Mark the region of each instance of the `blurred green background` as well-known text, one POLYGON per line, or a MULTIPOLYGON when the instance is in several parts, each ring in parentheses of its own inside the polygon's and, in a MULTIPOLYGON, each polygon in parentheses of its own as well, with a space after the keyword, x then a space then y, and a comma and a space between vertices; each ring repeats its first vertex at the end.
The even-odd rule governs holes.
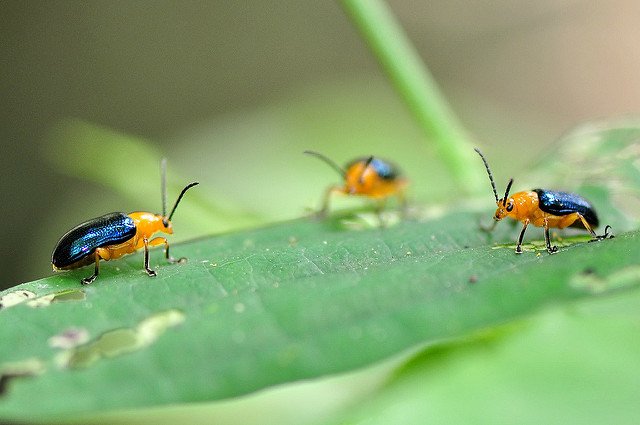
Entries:
MULTIPOLYGON (((438 202, 450 195, 453 185, 338 2, 295 1, 239 2, 59 2, 7 1, 1 3, 2 111, 2 214, 4 225, 0 256, 3 288, 50 274, 50 253, 61 234, 82 221, 112 211, 161 210, 157 161, 162 156, 169 158, 170 202, 187 179, 202 182, 174 217, 175 241, 298 216, 317 206, 325 186, 338 180, 330 169, 300 153, 305 149, 320 150, 341 164, 357 156, 375 154, 395 160, 412 180, 411 197, 418 202, 438 202), (215 221, 197 222, 197 207, 217 213, 215 221)), ((501 182, 538 157, 560 135, 579 122, 640 111, 639 3, 628 0, 595 3, 575 0, 530 2, 519 1, 389 1, 390 5, 457 112, 492 162, 497 180, 501 182)))

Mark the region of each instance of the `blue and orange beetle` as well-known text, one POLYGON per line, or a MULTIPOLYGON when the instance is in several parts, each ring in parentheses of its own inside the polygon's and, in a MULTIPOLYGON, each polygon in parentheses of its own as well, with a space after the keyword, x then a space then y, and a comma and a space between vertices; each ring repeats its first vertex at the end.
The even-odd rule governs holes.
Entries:
POLYGON ((339 173, 344 180, 344 185, 337 185, 331 186, 326 190, 322 206, 317 215, 321 217, 325 216, 328 211, 331 194, 338 193, 349 195, 356 195, 369 197, 377 201, 376 211, 380 214, 388 197, 397 196, 403 209, 407 208, 404 192, 408 182, 401 174, 397 167, 389 162, 372 156, 356 159, 347 164, 344 170, 328 157, 314 151, 304 151, 304 153, 317 157, 326 163, 339 173))
POLYGON ((160 236, 150 239, 157 232, 173 234, 171 219, 179 203, 187 190, 199 183, 193 182, 187 185, 181 192, 168 216, 166 214, 166 160, 162 159, 161 165, 162 215, 148 212, 134 212, 127 214, 120 212, 113 212, 87 221, 77 226, 68 232, 59 240, 52 254, 52 263, 54 271, 72 269, 95 263, 94 275, 81 279, 82 284, 90 284, 96 279, 99 273, 99 263, 101 259, 107 261, 132 253, 139 249, 144 248, 144 268, 149 276, 156 276, 156 272, 149 268, 149 247, 165 244, 164 256, 170 263, 185 262, 186 258, 175 259, 169 255, 169 244, 166 238, 160 236))
POLYGON ((479 149, 474 150, 480 155, 488 174, 498 208, 495 213, 493 225, 489 228, 483 230, 492 231, 501 219, 508 217, 523 223, 523 227, 520 233, 515 251, 517 255, 522 253, 522 242, 527 225, 532 224, 537 227, 543 227, 546 247, 547 251, 551 254, 557 252, 557 247, 551 245, 549 232, 549 228, 559 228, 572 227, 583 228, 590 232, 593 238, 591 241, 597 241, 608 238, 614 238, 608 232, 611 227, 607 224, 604 235, 597 235, 593 229, 597 227, 599 222, 596 212, 590 202, 577 194, 543 189, 535 189, 528 191, 524 191, 513 194, 509 198, 509 192, 513 182, 513 177, 508 182, 504 197, 499 200, 493 177, 487 161, 479 149))

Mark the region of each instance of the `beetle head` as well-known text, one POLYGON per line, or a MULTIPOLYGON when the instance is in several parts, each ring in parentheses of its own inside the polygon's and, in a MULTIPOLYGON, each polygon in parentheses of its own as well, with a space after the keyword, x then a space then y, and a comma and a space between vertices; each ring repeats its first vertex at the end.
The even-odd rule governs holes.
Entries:
POLYGON ((173 234, 173 230, 171 222, 167 217, 161 216, 160 215, 162 228, 159 230, 161 231, 168 234, 173 234))
POLYGON ((376 183, 376 182, 379 177, 375 170, 370 166, 374 158, 373 156, 368 157, 368 158, 354 162, 349 166, 345 173, 345 193, 350 194, 357 194, 368 193, 376 183))
POLYGON ((504 197, 500 199, 497 199, 496 203, 498 207, 494 215, 494 220, 498 221, 509 215, 514 214, 514 209, 517 208, 513 197, 509 197, 509 192, 511 188, 513 182, 513 178, 511 178, 508 183, 505 193, 504 197))

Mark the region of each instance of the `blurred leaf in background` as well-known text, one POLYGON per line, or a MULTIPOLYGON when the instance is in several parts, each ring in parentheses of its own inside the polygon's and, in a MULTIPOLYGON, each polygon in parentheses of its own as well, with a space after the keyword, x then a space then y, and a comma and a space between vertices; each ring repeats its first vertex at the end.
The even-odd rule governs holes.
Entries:
MULTIPOLYGON (((136 211, 161 212, 160 160, 162 157, 157 148, 149 141, 77 120, 65 120, 54 129, 47 145, 46 155, 58 171, 96 183, 114 191, 141 205, 136 211)), ((214 232, 223 232, 260 222, 257 216, 253 216, 228 202, 229 196, 218 195, 215 189, 209 186, 203 191, 194 191, 189 194, 189 202, 181 205, 179 213, 180 231, 177 236, 183 240, 214 232)), ((189 182, 199 179, 194 175, 181 175, 170 167, 172 162, 168 162, 167 200, 170 207, 182 187, 189 182)))
MULTIPOLYGON (((318 204, 317 195, 334 175, 297 157, 299 149, 320 149, 341 163, 367 151, 395 159, 413 179, 413 198, 431 202, 446 194, 451 179, 434 159, 432 148, 421 146, 421 135, 338 3, 286 1, 247 5, 232 3, 178 3, 163 1, 148 3, 3 2, 0 7, 4 20, 0 50, 4 58, 0 134, 3 156, 2 214, 7 224, 0 249, 0 268, 10 281, 26 281, 49 273, 50 251, 62 232, 83 220, 114 210, 157 209, 156 188, 150 183, 149 192, 139 193, 135 182, 129 182, 129 191, 143 198, 132 199, 104 189, 106 176, 97 184, 69 177, 36 152, 48 151, 50 129, 69 116, 119 134, 132 135, 153 145, 157 156, 168 156, 171 170, 186 178, 207 174, 192 169, 193 156, 180 155, 182 140, 192 143, 188 155, 199 153, 195 140, 205 140, 207 155, 198 156, 208 168, 223 167, 226 175, 208 183, 217 204, 240 205, 245 213, 268 218, 293 217, 318 204), (242 177, 253 166, 273 189, 257 191, 255 178, 242 177), (223 139, 208 139, 208 134, 230 135, 248 148, 238 151, 223 139), (400 141, 408 143, 410 153, 391 151, 400 141), (268 149, 272 138, 282 143, 282 153, 268 149), (222 199, 237 186, 238 201, 222 199), (242 157, 247 157, 249 168, 243 168, 242 157), (307 192, 290 192, 300 186, 307 192)), ((595 117, 614 116, 640 109, 639 83, 640 63, 632 53, 637 41, 637 2, 630 0, 594 4, 567 0, 550 2, 476 3, 443 1, 424 3, 388 2, 469 132, 485 143, 484 152, 509 176, 536 159, 563 130, 595 117)), ((144 176, 155 176, 157 166, 150 160, 144 176)), ((123 177, 131 171, 113 168, 109 170, 123 177)))

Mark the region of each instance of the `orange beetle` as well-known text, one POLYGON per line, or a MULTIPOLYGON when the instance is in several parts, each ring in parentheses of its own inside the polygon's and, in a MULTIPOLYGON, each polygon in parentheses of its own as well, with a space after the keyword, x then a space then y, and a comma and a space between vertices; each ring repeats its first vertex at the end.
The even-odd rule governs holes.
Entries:
POLYGON ((348 195, 357 195, 369 197, 377 201, 377 212, 380 214, 388 197, 397 196, 404 210, 406 206, 404 190, 409 182, 401 176, 397 167, 386 161, 372 156, 356 159, 346 165, 346 169, 340 168, 336 163, 320 153, 312 151, 305 151, 304 153, 317 157, 326 163, 339 173, 344 180, 344 184, 331 186, 326 190, 322 206, 318 212, 318 216, 324 217, 328 211, 331 194, 338 193, 348 195))
POLYGON ((605 226, 605 235, 597 235, 593 229, 597 227, 599 222, 595 209, 586 199, 577 194, 543 189, 535 189, 528 191, 522 191, 508 196, 513 182, 513 177, 508 182, 504 197, 499 200, 493 177, 487 161, 479 149, 474 149, 480 156, 486 168, 492 187, 497 206, 493 224, 490 228, 483 230, 492 231, 498 222, 506 217, 522 222, 523 227, 519 236, 515 252, 518 254, 522 253, 522 241, 528 224, 544 228, 545 243, 547 251, 551 254, 557 252, 557 247, 551 245, 549 232, 549 228, 557 228, 574 227, 583 228, 590 232, 593 238, 591 242, 614 237, 608 233, 610 226, 605 226))
POLYGON ((170 263, 185 262, 186 258, 175 259, 169 255, 169 244, 166 238, 159 236, 152 239, 153 235, 158 232, 173 234, 171 219, 180 201, 187 190, 199 183, 197 182, 190 183, 182 190, 169 215, 166 214, 166 159, 161 162, 161 177, 163 214, 155 214, 148 212, 134 212, 127 214, 120 212, 114 212, 92 219, 77 226, 65 234, 58 242, 52 255, 52 264, 54 271, 72 269, 95 263, 95 269, 94 274, 81 280, 81 284, 90 284, 96 279, 99 273, 99 261, 116 259, 144 247, 144 268, 149 276, 156 276, 156 272, 149 268, 149 247, 160 245, 165 245, 165 257, 170 263))

